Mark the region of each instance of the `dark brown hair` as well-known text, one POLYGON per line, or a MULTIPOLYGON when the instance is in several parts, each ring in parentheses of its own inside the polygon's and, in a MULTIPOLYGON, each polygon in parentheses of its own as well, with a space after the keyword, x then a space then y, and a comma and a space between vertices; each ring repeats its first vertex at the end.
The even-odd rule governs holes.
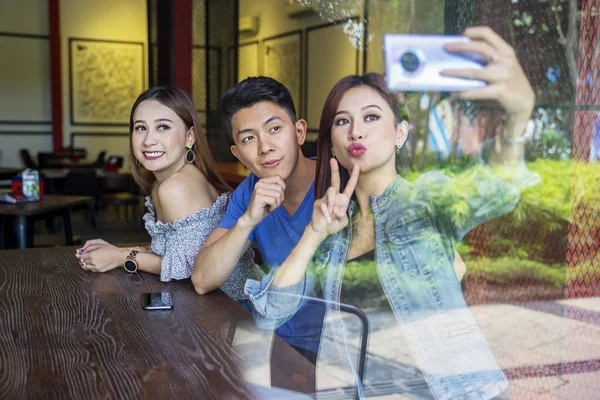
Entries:
MULTIPOLYGON (((205 134, 198 121, 195 105, 189 95, 181 89, 174 87, 155 87, 147 90, 139 95, 132 107, 130 115, 129 132, 133 134, 134 116, 135 112, 140 104, 144 101, 149 100, 155 100, 175 112, 183 121, 186 127, 186 131, 193 127, 195 142, 192 149, 196 157, 194 164, 206 178, 211 185, 220 193, 232 190, 225 182, 216 169, 215 161, 209 149, 205 134)), ((130 154, 132 158, 132 173, 136 183, 140 186, 142 193, 146 195, 150 194, 152 186, 156 179, 153 173, 147 170, 141 165, 136 162, 131 137, 130 139, 130 154)))
MULTIPOLYGON (((315 182, 315 199, 319 199, 323 197, 331 184, 331 175, 330 160, 332 156, 332 149, 331 130, 338 107, 342 98, 347 91, 353 88, 361 86, 366 86, 376 90, 392 109, 395 119, 396 125, 402 121, 399 101, 397 96, 387 91, 387 86, 383 75, 375 73, 368 73, 364 75, 353 75, 347 76, 338 81, 329 93, 322 110, 317 142, 317 160, 315 182)), ((339 166, 340 174, 341 189, 343 190, 349 178, 349 172, 341 165, 339 166)))
POLYGON ((294 125, 297 119, 296 110, 292 96, 289 90, 281 83, 270 77, 259 76, 257 77, 249 77, 233 86, 221 97, 220 104, 220 114, 223 125, 224 125, 233 144, 232 120, 234 115, 242 109, 251 107, 257 103, 267 101, 275 104, 284 109, 287 114, 294 125))

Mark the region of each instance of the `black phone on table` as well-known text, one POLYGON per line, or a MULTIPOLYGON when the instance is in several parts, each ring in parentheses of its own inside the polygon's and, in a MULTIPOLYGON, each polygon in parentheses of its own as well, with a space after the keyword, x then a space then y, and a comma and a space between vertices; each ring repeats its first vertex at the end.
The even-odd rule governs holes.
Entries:
POLYGON ((173 302, 171 293, 167 291, 162 292, 148 293, 142 293, 142 305, 145 310, 169 310, 173 308, 173 302))

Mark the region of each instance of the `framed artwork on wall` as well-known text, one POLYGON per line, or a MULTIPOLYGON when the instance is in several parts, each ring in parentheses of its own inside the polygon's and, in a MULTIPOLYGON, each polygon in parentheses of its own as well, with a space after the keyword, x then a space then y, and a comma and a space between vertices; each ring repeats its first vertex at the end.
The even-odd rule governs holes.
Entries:
POLYGON ((295 31, 272 37, 263 39, 262 43, 263 75, 275 79, 283 84, 290 90, 299 116, 303 115, 300 108, 302 104, 302 31, 295 31))
POLYGON ((142 42, 132 42, 69 38, 69 49, 70 111, 72 125, 119 126, 127 126, 129 122, 129 115, 132 104, 145 87, 144 46, 142 42))

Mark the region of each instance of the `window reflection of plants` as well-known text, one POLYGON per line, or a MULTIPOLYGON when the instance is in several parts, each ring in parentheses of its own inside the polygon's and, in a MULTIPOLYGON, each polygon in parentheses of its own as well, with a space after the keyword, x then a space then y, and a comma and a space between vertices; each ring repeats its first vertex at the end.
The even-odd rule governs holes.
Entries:
MULTIPOLYGON (((469 282, 487 282, 489 292, 497 288, 495 296, 504 296, 483 300, 480 295, 476 301, 535 300, 562 298, 565 286, 581 287, 600 280, 600 268, 589 263, 568 269, 566 259, 569 224, 578 224, 577 218, 587 221, 589 216, 600 216, 597 184, 600 180, 600 169, 597 164, 579 163, 569 159, 538 158, 527 163, 527 167, 541 176, 541 183, 523 190, 518 205, 512 213, 491 221, 469 233, 456 249, 467 265, 467 272, 464 278, 468 298, 469 282), (572 212, 581 208, 585 210, 585 215, 572 212), (531 291, 523 290, 522 286, 529 286, 531 291)), ((375 265, 355 263, 349 263, 346 269, 345 288, 360 307, 374 307, 382 305, 380 299, 376 298, 378 277, 375 265)), ((439 170, 462 183, 453 188, 458 191, 478 190, 474 182, 468 183, 473 159, 466 157, 439 159, 433 155, 427 167, 420 170, 404 169, 401 174, 407 181, 413 181, 428 170, 439 170)), ((465 213, 464 204, 449 202, 453 208, 446 210, 459 218, 465 213)), ((452 198, 446 194, 442 198, 452 198)), ((480 290, 480 285, 474 291, 480 290)))
POLYGON ((567 109, 544 107, 536 110, 531 118, 535 122, 536 128, 533 134, 526 143, 525 152, 525 156, 528 161, 532 161, 538 158, 546 158, 556 160, 566 160, 571 157, 573 134, 572 135, 573 127, 571 115, 572 111, 567 109))
MULTIPOLYGON (((600 216, 597 185, 600 180, 600 169, 597 164, 576 163, 572 159, 573 135, 573 98, 578 76, 574 55, 578 43, 576 22, 582 17, 574 0, 537 0, 532 2, 512 1, 513 12, 505 22, 514 43, 521 43, 524 50, 518 57, 525 59, 532 56, 526 51, 532 44, 536 50, 536 59, 525 63, 527 71, 533 80, 539 105, 532 117, 535 127, 526 144, 525 152, 528 168, 541 176, 543 182, 524 191, 517 207, 511 214, 488 223, 485 230, 485 249, 480 248, 473 239, 475 231, 457 248, 467 264, 467 278, 479 275, 489 282, 505 285, 510 282, 521 281, 557 289, 554 294, 558 295, 566 284, 576 284, 579 276, 588 276, 598 281, 600 268, 582 264, 567 271, 566 253, 569 224, 578 224, 577 218, 600 216)), ((428 170, 437 169, 460 180, 473 161, 471 157, 454 154, 446 158, 427 150, 427 124, 429 107, 421 110, 421 93, 405 96, 411 124, 426 128, 419 132, 411 131, 411 139, 398 157, 398 166, 403 177, 412 180, 428 170)), ((373 0, 370 4, 370 18, 377 22, 369 30, 369 34, 387 32, 414 32, 412 21, 421 14, 413 1, 373 0)), ((346 270, 354 283, 356 295, 369 303, 369 294, 378 278, 375 268, 352 265, 346 270)), ((320 2, 328 5, 324 9, 326 19, 339 19, 359 11, 354 2, 331 1, 320 2)), ((472 119, 484 108, 465 103, 459 108, 472 119)), ((480 10, 488 15, 495 15, 491 0, 485 0, 478 4, 480 10)), ((435 12, 443 10, 443 6, 428 7, 436 1, 416 3, 435 12)), ((460 218, 461 210, 452 210, 460 218)), ((431 100, 432 106, 440 99, 431 100)), ((422 17, 424 25, 429 19, 422 17)))

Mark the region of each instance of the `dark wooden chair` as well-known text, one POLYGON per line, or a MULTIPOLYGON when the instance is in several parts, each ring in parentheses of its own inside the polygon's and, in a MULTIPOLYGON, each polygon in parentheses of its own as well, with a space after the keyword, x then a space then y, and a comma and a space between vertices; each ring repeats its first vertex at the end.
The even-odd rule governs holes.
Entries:
POLYGON ((52 152, 38 152, 38 163, 42 169, 58 168, 63 169, 103 169, 105 164, 106 151, 101 151, 98 155, 95 161, 86 163, 81 163, 77 161, 87 155, 87 151, 84 149, 77 149, 72 151, 52 152))
POLYGON ((103 169, 105 166, 106 160, 105 162, 106 153, 108 152, 104 151, 101 151, 98 155, 96 160, 90 164, 90 168, 103 169))
POLYGON ((20 155, 21 161, 23 165, 25 168, 34 169, 38 169, 38 165, 33 158, 30 153, 29 150, 25 149, 20 149, 20 155))
POLYGON ((62 157, 53 152, 39 152, 37 156, 38 164, 40 169, 61 168, 67 168, 68 164, 61 163, 61 159, 67 157, 62 157))
POLYGON ((100 200, 100 204, 104 207, 117 207, 118 211, 123 210, 125 214, 125 219, 129 220, 130 214, 130 208, 133 209, 133 214, 136 219, 138 218, 142 208, 142 198, 131 174, 123 174, 115 173, 113 174, 106 174, 102 179, 102 194, 100 200))
MULTIPOLYGON (((97 209, 101 191, 98 177, 94 169, 74 169, 69 171, 64 181, 64 188, 62 192, 64 195, 81 196, 89 196, 95 198, 91 206, 82 206, 73 208, 74 210, 83 209, 86 213, 90 212, 90 221, 95 230, 98 226, 97 209)), ((37 234, 34 238, 34 247, 53 247, 67 245, 64 235, 57 233, 61 224, 57 224, 55 218, 49 218, 46 222, 48 234, 37 234)), ((80 236, 73 236, 74 245, 82 244, 80 236)))
POLYGON ((69 147, 67 148, 66 149, 66 155, 68 158, 75 159, 75 158, 80 159, 84 159, 87 157, 88 153, 86 149, 84 148, 77 148, 69 147))
POLYGON ((89 196, 95 199, 92 206, 89 208, 91 215, 91 221, 92 225, 96 230, 97 226, 97 212, 99 199, 101 198, 101 189, 100 182, 95 170, 91 169, 74 169, 69 171, 65 180, 64 194, 66 195, 89 196))

